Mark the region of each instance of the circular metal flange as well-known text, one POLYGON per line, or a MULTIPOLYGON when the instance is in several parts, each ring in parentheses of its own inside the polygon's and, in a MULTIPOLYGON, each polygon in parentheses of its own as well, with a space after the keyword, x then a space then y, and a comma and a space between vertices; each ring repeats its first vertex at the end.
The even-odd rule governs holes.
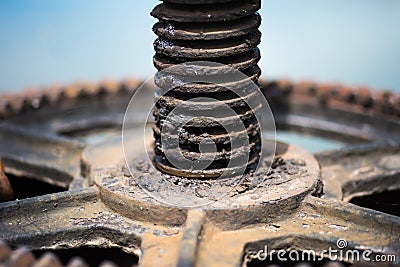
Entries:
POLYGON ((262 164, 255 173, 244 176, 239 184, 235 183, 232 178, 220 180, 206 179, 192 179, 163 174, 155 170, 144 161, 142 156, 138 155, 133 178, 123 164, 119 169, 113 168, 106 168, 95 171, 95 182, 100 190, 100 194, 105 204, 112 209, 132 219, 164 224, 178 225, 185 221, 187 212, 191 207, 186 207, 184 198, 198 199, 198 203, 212 203, 202 207, 209 219, 213 221, 220 227, 230 229, 236 229, 246 225, 264 222, 273 218, 291 215, 301 203, 304 197, 311 194, 317 195, 322 192, 322 184, 320 180, 320 172, 318 163, 312 154, 292 145, 278 143, 276 156, 271 165, 271 157, 263 157, 262 164), (148 192, 153 196, 157 193, 168 195, 177 199, 182 198, 182 205, 170 206, 161 203, 151 196, 148 192), (216 201, 223 190, 229 190, 228 194, 216 201), (144 184, 146 188, 139 187, 137 180, 144 184))

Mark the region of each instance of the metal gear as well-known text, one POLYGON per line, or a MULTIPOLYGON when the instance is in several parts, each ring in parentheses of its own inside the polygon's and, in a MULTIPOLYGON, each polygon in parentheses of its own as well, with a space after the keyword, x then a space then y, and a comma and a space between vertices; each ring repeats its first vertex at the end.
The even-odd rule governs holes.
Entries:
MULTIPOLYGON (((339 237, 346 239, 351 248, 371 249, 374 254, 399 254, 400 219, 392 207, 392 215, 349 203, 356 197, 398 190, 400 169, 398 163, 400 152, 399 139, 400 125, 393 100, 398 99, 398 95, 342 86, 311 83, 291 83, 287 81, 262 82, 264 93, 271 103, 279 129, 288 129, 341 140, 347 144, 345 148, 313 154, 320 166, 319 174, 325 186, 322 198, 312 196, 310 191, 294 202, 285 202, 288 187, 276 192, 283 197, 281 202, 271 199, 262 204, 262 199, 269 195, 258 195, 249 182, 239 185, 227 199, 246 198, 257 200, 263 210, 267 204, 268 215, 255 206, 235 207, 243 210, 222 216, 225 212, 199 212, 189 209, 173 210, 161 205, 129 200, 122 191, 141 193, 135 186, 117 181, 129 181, 130 173, 120 167, 121 148, 119 131, 112 133, 121 126, 124 107, 136 87, 126 90, 126 83, 109 82, 110 86, 92 85, 90 93, 79 86, 61 87, 56 91, 63 95, 66 87, 73 96, 57 102, 47 101, 35 108, 31 106, 13 113, 5 113, 0 130, 1 147, 0 152, 7 174, 14 179, 23 176, 64 187, 70 191, 0 203, 0 237, 12 245, 25 245, 32 249, 76 248, 89 244, 96 247, 117 247, 140 256, 140 266, 153 266, 161 261, 171 265, 190 262, 198 266, 235 266, 249 261, 252 255, 267 244, 273 249, 320 249, 327 246, 334 246, 339 237), (370 97, 361 99, 361 91, 370 97), (112 138, 100 138, 105 135, 112 138)), ((12 103, 22 103, 29 97, 21 93, 6 97, 12 103)), ((277 166, 293 173, 289 157, 277 166)), ((279 172, 270 173, 269 183, 280 184, 279 172)), ((37 90, 35 95, 41 99, 52 99, 45 90, 37 90)), ((297 162, 297 173, 304 162, 297 162)), ((140 113, 137 120, 146 119, 140 113)), ((283 186, 291 183, 285 180, 283 186)))

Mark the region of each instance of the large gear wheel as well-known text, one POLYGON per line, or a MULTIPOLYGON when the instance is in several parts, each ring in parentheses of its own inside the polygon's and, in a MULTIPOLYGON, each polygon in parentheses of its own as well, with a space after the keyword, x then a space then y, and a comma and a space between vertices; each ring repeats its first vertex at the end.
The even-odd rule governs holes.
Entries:
MULTIPOLYGON (((124 113, 130 96, 139 85, 139 81, 132 80, 127 82, 106 82, 98 85, 86 84, 32 91, 26 93, 1 96, 0 155, 12 185, 21 179, 54 185, 62 192, 40 195, 34 188, 14 187, 15 197, 22 190, 29 193, 27 198, 0 203, 0 237, 13 247, 23 245, 35 251, 50 250, 54 251, 86 247, 103 248, 118 248, 139 258, 139 266, 201 266, 263 266, 269 263, 257 262, 254 255, 266 245, 272 249, 319 251, 323 248, 336 246, 339 239, 347 242, 347 249, 370 250, 374 255, 400 255, 400 222, 398 200, 387 199, 374 206, 362 201, 363 196, 372 199, 383 194, 398 194, 400 187, 400 96, 392 93, 343 86, 281 81, 262 82, 263 92, 272 106, 278 130, 309 133, 313 135, 341 141, 345 147, 312 154, 293 145, 278 144, 277 157, 264 187, 272 193, 267 194, 261 189, 256 190, 242 182, 223 202, 204 209, 172 208, 146 198, 136 184, 129 184, 130 173, 122 166, 121 137, 120 131, 124 113), (325 186, 322 194, 320 180, 325 186)), ((145 120, 147 114, 137 114, 137 122, 145 120)))

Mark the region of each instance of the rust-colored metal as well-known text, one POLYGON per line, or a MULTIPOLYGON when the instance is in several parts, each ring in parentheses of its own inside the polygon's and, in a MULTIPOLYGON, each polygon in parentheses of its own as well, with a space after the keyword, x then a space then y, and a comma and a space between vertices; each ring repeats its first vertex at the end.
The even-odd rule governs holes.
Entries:
MULTIPOLYGON (((0 203, 0 237, 13 247, 26 246, 13 251, 0 240, 0 266, 63 266, 56 255, 47 253, 36 260, 31 251, 64 250, 86 247, 117 248, 138 257, 140 266, 220 267, 229 266, 271 266, 280 262, 258 261, 257 252, 265 248, 289 251, 315 251, 320 257, 327 248, 337 249, 338 240, 347 240, 346 250, 369 251, 370 256, 390 256, 392 261, 382 266, 397 266, 400 255, 400 219, 397 206, 385 210, 351 204, 354 198, 400 190, 400 95, 390 92, 372 91, 367 88, 309 82, 292 83, 286 80, 260 82, 273 111, 278 129, 304 132, 344 142, 342 148, 313 154, 290 144, 278 143, 275 158, 261 158, 259 171, 245 175, 240 183, 233 186, 222 179, 212 179, 220 171, 201 179, 189 179, 191 171, 173 168, 163 159, 157 161, 158 168, 175 176, 153 170, 140 160, 145 156, 138 153, 135 167, 128 172, 122 153, 120 129, 129 97, 141 83, 137 79, 124 82, 106 81, 99 84, 83 83, 65 86, 52 86, 43 90, 30 89, 20 93, 0 96, 0 144, 0 155, 10 175, 27 178, 62 188, 66 191, 0 203), (149 196, 146 192, 174 193, 183 192, 194 199, 212 201, 209 205, 196 208, 166 205, 149 196), (228 194, 216 201, 220 192, 214 188, 231 188, 228 194), (138 178, 146 188, 139 186, 134 178, 138 178), (154 183, 155 178, 161 178, 162 184, 154 183)), ((165 0, 151 12, 160 21, 152 28, 159 37, 155 43, 154 65, 160 71, 191 60, 211 60, 226 64, 245 73, 252 80, 257 82, 261 71, 257 65, 260 55, 258 48, 260 17, 256 12, 260 7, 261 0, 165 0)), ((153 126, 155 136, 160 137, 162 119, 175 107, 183 103, 189 95, 209 94, 224 97, 226 104, 234 108, 242 104, 241 99, 228 97, 224 88, 200 84, 176 87, 172 94, 158 97, 155 113, 159 123, 153 126)), ((196 145, 205 138, 200 135, 183 134, 183 144, 196 145)), ((317 266, 332 267, 348 266, 355 261, 325 262, 317 266)), ((211 139, 217 143, 226 141, 227 133, 211 134, 211 139)), ((198 71, 202 74, 220 74, 224 70, 211 68, 198 71)), ((83 260, 74 258, 66 266, 87 266, 83 260)), ((163 146, 156 140, 155 154, 163 156, 163 146)), ((257 124, 247 126, 246 132, 258 134, 257 124)), ((236 156, 232 153, 216 153, 217 159, 236 156)), ((147 121, 147 114, 135 114, 139 122, 147 121)), ((192 126, 207 129, 204 122, 194 121, 192 126)), ((356 262, 356 266, 377 266, 375 262, 364 263, 356 262)), ((257 94, 248 94, 246 101, 257 99, 257 94)), ((195 159, 199 153, 186 153, 188 158, 195 159)), ((249 120, 247 111, 240 115, 243 121, 249 120)), ((109 261, 100 266, 116 266, 109 261)), ((162 78, 155 82, 162 89, 162 78)), ((256 141, 245 148, 254 149, 256 141)), ((8 181, 1 175, 0 182, 8 181)), ((206 102, 202 107, 212 107, 206 102)))
MULTIPOLYGON (((90 267, 85 261, 85 260, 79 257, 74 257, 68 261, 67 265, 63 265, 57 255, 51 252, 46 252, 36 259, 32 252, 23 247, 17 249, 13 251, 11 249, 7 244, 0 240, 0 263, 2 267, 64 267, 90 267)), ((183 246, 179 257, 183 258, 187 258, 187 260, 183 260, 181 266, 195 265, 195 262, 191 262, 196 251, 188 251, 194 247, 189 243, 183 246)), ((357 264, 351 265, 351 267, 389 267, 394 265, 384 263, 376 264, 366 262, 362 262, 357 264)), ((320 264, 321 267, 345 267, 346 265, 340 262, 328 261, 328 262, 320 264)), ((197 232, 188 231, 183 239, 186 239, 186 242, 191 242, 195 239, 197 232)), ((100 263, 99 267, 118 267, 118 264, 107 260, 100 263)), ((193 222, 193 230, 196 230, 197 220, 202 216, 193 216, 195 221, 193 222)), ((311 266, 306 262, 300 262, 297 266, 304 266, 306 267, 311 266)), ((165 266, 156 261, 155 260, 154 266, 165 266)), ((280 266, 277 264, 267 266, 274 266, 278 267, 280 266)), ((131 267, 135 267, 137 265, 131 265, 131 267)), ((201 223, 197 225, 201 225, 201 223)))
MULTIPOLYGON (((243 104, 243 98, 236 94, 229 93, 227 89, 214 84, 192 83, 171 88, 170 84, 162 83, 166 78, 175 80, 179 80, 180 76, 186 75, 182 72, 172 76, 164 74, 163 70, 181 63, 196 61, 209 61, 218 62, 240 70, 247 75, 246 79, 250 79, 257 82, 261 72, 257 64, 260 57, 260 53, 257 47, 260 41, 261 33, 257 30, 261 22, 260 16, 257 12, 262 2, 258 0, 232 1, 193 1, 165 1, 154 8, 151 14, 159 20, 152 29, 159 37, 154 43, 156 54, 154 58, 154 65, 160 72, 156 75, 155 82, 159 87, 154 114, 157 122, 154 129, 155 141, 155 166, 163 172, 176 176, 196 178, 218 178, 227 170, 227 159, 232 160, 243 157, 242 153, 250 153, 247 162, 243 163, 246 171, 251 171, 257 165, 259 158, 261 143, 257 120, 254 115, 255 110, 243 104), (177 116, 180 121, 189 121, 177 129, 175 125, 180 123, 167 122, 167 118, 173 117, 171 111, 181 103, 197 97, 207 97, 215 100, 220 99, 225 104, 230 105, 237 115, 225 118, 225 123, 234 122, 240 118, 248 133, 249 145, 233 150, 230 135, 239 135, 244 133, 232 131, 228 134, 226 129, 221 129, 222 119, 215 114, 204 117, 197 117, 195 123, 181 114, 177 116), (166 155, 168 148, 167 144, 162 143, 161 132, 168 134, 167 141, 174 137, 180 139, 180 146, 170 149, 170 154, 176 161, 180 157, 201 163, 212 161, 207 169, 196 169, 196 165, 184 168, 175 166, 166 155), (199 153, 199 144, 211 138, 217 148, 217 152, 199 153)), ((205 66, 196 71, 196 75, 202 74, 213 76, 224 75, 224 68, 215 69, 205 66)), ((201 104, 213 107, 216 111, 221 104, 209 101, 201 104)), ((231 81, 226 78, 227 81, 235 83, 235 88, 243 88, 243 80, 231 81)), ((235 166, 230 173, 241 172, 236 170, 244 166, 235 166)), ((249 93, 247 98, 257 99, 257 95, 249 93)), ((191 105, 196 105, 192 100, 191 105)))
POLYGON ((122 81, 106 80, 102 81, 99 83, 78 83, 66 85, 54 85, 43 88, 28 88, 21 93, 11 93, 3 94, 0 100, 0 119, 4 119, 11 116, 26 113, 46 107, 55 106, 69 101, 70 100, 83 99, 86 97, 94 98, 103 96, 109 94, 121 93, 124 94, 128 93, 131 94, 143 81, 136 79, 127 79, 122 81))
MULTIPOLYGON (((328 105, 347 110, 353 110, 362 111, 373 116, 382 116, 386 118, 390 117, 394 119, 400 118, 400 95, 391 92, 387 90, 372 89, 364 86, 346 86, 342 84, 332 83, 317 83, 309 81, 293 82, 286 80, 278 80, 270 81, 261 79, 260 84, 263 87, 267 97, 272 97, 277 94, 282 95, 308 97, 320 101, 326 100, 328 105), (354 101, 351 101, 343 95, 354 95, 354 101), (362 103, 371 101, 369 105, 363 105, 362 103), (326 88, 330 88, 329 93, 326 92, 326 88)), ((43 88, 28 89, 20 93, 10 93, 2 94, 0 101, 0 118, 4 119, 25 113, 31 110, 35 110, 55 105, 63 100, 80 98, 79 96, 86 95, 87 97, 94 98, 103 94, 114 94, 120 92, 123 94, 133 94, 138 87, 143 81, 137 79, 131 78, 123 81, 107 80, 91 85, 97 89, 91 92, 84 93, 84 88, 80 87, 79 83, 63 86, 62 85, 43 88), (32 104, 26 104, 26 109, 23 109, 24 103, 30 103, 36 99, 49 99, 49 101, 42 101, 39 106, 33 107, 32 104)), ((159 69, 164 69, 174 65, 161 65, 159 69)))
MULTIPOLYGON (((349 203, 353 197, 399 189, 400 124, 397 115, 380 108, 376 101, 370 106, 362 106, 357 99, 357 88, 328 85, 321 91, 321 83, 293 83, 289 81, 262 82, 265 96, 269 99, 279 129, 298 130, 341 140, 346 144, 344 148, 313 154, 314 165, 320 164, 319 175, 325 187, 322 197, 311 196, 313 190, 309 190, 298 200, 286 201, 291 182, 300 191, 295 170, 317 170, 293 156, 277 160, 267 182, 274 182, 263 189, 251 188, 251 181, 244 181, 222 200, 219 209, 200 209, 205 213, 165 206, 146 196, 132 181, 130 172, 120 167, 123 161, 120 131, 123 116, 129 97, 136 88, 115 81, 95 86, 100 94, 89 93, 85 95, 74 93, 75 97, 62 100, 55 105, 50 101, 35 109, 30 108, 5 116, 0 128, 0 142, 8 145, 0 147, 0 153, 8 173, 62 186, 69 191, 8 202, 0 204, 0 237, 13 246, 24 245, 35 250, 76 248, 89 245, 100 248, 116 247, 140 257, 140 266, 156 266, 161 262, 167 266, 176 266, 187 261, 197 266, 237 266, 251 264, 255 254, 266 245, 272 249, 302 250, 334 247, 339 238, 347 239, 350 249, 371 250, 374 255, 399 255, 400 220, 398 216, 362 207, 349 203), (332 92, 346 88, 356 96, 350 102, 332 92), (267 191, 276 187, 276 200, 263 198, 274 197, 267 191), (188 245, 189 259, 182 256, 185 250, 188 245), (99 134, 109 133, 106 139, 98 138, 99 134), (290 175, 295 178, 288 182, 290 175)), ((372 100, 381 99, 390 103, 397 94, 369 91, 372 100)), ((198 185, 194 195, 206 197, 207 184, 197 180, 198 185)), ((186 189, 193 185, 183 178, 175 182, 179 188, 186 189)), ((16 101, 26 98, 23 94, 15 94, 8 99, 16 101)), ((46 91, 37 91, 40 97, 51 99, 46 91)), ((61 87, 54 91, 62 95, 66 87, 61 87)), ((71 86, 69 90, 81 91, 80 86, 71 86)), ((134 175, 146 174, 146 167, 134 175)), ((138 120, 147 119, 138 114, 138 120)))
MULTIPOLYGON (((0 240, 0 266, 5 267, 62 267, 64 266, 61 262, 59 258, 56 254, 51 252, 47 252, 43 253, 40 257, 36 258, 34 254, 25 247, 21 247, 13 251, 11 249, 4 241, 0 240)), ((85 261, 85 260, 79 257, 72 257, 64 267, 90 267, 85 261)), ((117 267, 117 265, 110 261, 103 261, 98 267, 117 267)), ((134 267, 134 265, 131 266, 134 267)))
POLYGON ((13 195, 14 195, 12 187, 5 173, 5 170, 1 160, 0 161, 0 202, 4 201, 8 201, 13 199, 13 195))

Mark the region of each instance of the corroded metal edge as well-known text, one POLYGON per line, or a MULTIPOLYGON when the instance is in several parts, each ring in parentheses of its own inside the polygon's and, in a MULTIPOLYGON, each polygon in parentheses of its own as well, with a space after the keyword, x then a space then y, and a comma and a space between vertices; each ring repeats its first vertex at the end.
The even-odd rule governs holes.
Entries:
MULTIPOLYGON (((364 112, 374 115, 384 116, 388 118, 397 119, 400 117, 400 94, 387 90, 374 90, 370 88, 362 86, 347 86, 340 84, 319 83, 308 81, 294 82, 283 80, 259 80, 265 94, 270 97, 279 96, 302 96, 306 98, 318 99, 321 104, 333 106, 341 109, 350 110, 357 112, 364 112)), ((142 83, 142 80, 131 78, 123 81, 109 80, 98 83, 78 83, 62 86, 52 86, 41 88, 30 88, 20 92, 14 93, 6 93, 0 94, 0 118, 4 118, 24 112, 28 110, 33 110, 47 106, 56 104, 64 100, 76 100, 108 94, 114 94, 119 92, 132 94, 142 83)))

